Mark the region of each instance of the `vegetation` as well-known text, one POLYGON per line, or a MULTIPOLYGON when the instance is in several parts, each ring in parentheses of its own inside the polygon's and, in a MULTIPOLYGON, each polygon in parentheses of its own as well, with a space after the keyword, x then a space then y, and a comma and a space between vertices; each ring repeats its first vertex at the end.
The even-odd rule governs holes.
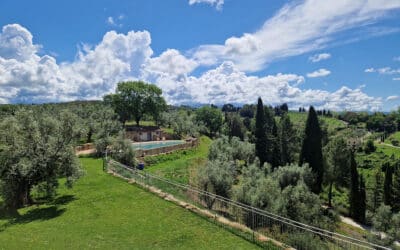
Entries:
POLYGON ((307 162, 315 175, 315 181, 311 187, 312 191, 316 193, 320 193, 322 189, 322 185, 324 170, 322 156, 322 134, 317 115, 313 107, 311 105, 309 113, 306 124, 305 132, 302 146, 301 151, 300 160, 299 164, 302 165, 307 162))
MULTIPOLYGON (((53 201, 47 201, 36 206, 23 208, 18 210, 19 215, 15 217, 6 217, 1 213, 0 218, 0 243, 3 249, 22 249, 26 248, 41 249, 45 248, 56 249, 80 249, 93 248, 108 249, 112 248, 123 249, 134 247, 140 249, 228 249, 236 248, 245 249, 259 249, 255 245, 204 219, 172 203, 166 201, 133 185, 128 184, 103 172, 101 167, 102 163, 99 159, 83 158, 79 159, 87 175, 77 181, 72 190, 60 186, 58 194, 53 201)), ((67 180, 61 179, 62 184, 67 180)))
POLYGON ((78 139, 81 133, 76 123, 77 117, 69 112, 64 112, 57 114, 39 114, 32 111, 19 110, 15 112, 15 115, 5 118, 0 124, 0 174, 1 194, 7 208, 13 211, 24 206, 29 205, 33 203, 31 192, 34 187, 39 185, 43 186, 47 196, 52 196, 58 184, 58 177, 67 177, 66 185, 70 187, 75 179, 79 177, 81 171, 74 152, 73 145, 74 141, 78 139))
POLYGON ((119 82, 115 94, 108 95, 104 97, 104 101, 112 106, 117 114, 119 115, 120 120, 123 124, 130 119, 134 119, 137 126, 145 114, 151 115, 157 122, 161 113, 166 107, 166 103, 162 95, 162 90, 155 85, 142 82, 143 81, 135 81, 133 82, 119 82))

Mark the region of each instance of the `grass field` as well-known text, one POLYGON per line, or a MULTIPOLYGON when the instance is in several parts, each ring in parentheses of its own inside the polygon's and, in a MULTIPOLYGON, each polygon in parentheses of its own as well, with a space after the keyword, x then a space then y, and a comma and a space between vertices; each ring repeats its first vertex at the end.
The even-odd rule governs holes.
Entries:
POLYGON ((20 209, 18 217, 7 218, 1 213, 0 218, 0 249, 86 249, 91 248, 108 249, 112 248, 117 249, 256 249, 257 246, 239 237, 196 215, 141 189, 102 172, 102 161, 90 158, 80 158, 87 174, 79 180, 72 189, 67 189, 61 186, 55 201, 20 209))
POLYGON ((197 167, 199 162, 204 161, 207 157, 209 145, 211 144, 211 139, 203 135, 200 139, 200 143, 198 147, 191 150, 177 151, 173 153, 166 155, 154 156, 147 159, 152 160, 156 162, 155 164, 152 164, 146 167, 146 171, 157 174, 157 175, 166 177, 166 178, 183 183, 189 183, 190 172, 194 170, 193 168, 197 167))

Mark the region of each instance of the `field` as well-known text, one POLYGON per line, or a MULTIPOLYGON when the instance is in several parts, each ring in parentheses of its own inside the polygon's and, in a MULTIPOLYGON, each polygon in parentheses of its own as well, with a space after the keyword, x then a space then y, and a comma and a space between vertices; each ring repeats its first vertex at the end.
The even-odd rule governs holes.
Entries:
POLYGON ((87 174, 79 180, 72 189, 66 189, 62 184, 58 191, 58 195, 54 201, 25 208, 19 210, 19 216, 12 218, 0 214, 0 249, 82 249, 93 248, 108 249, 112 248, 119 249, 257 249, 255 245, 235 235, 200 217, 139 188, 108 175, 101 170, 102 162, 96 159, 88 158, 80 158, 87 174))

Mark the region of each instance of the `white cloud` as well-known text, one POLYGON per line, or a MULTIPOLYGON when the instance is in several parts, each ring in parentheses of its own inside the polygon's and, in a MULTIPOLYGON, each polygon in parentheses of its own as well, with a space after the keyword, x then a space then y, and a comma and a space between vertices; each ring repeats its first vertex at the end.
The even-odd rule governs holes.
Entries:
POLYGON ((187 58, 180 54, 180 52, 174 49, 169 49, 165 51, 159 56, 150 59, 146 66, 144 70, 145 71, 151 74, 155 74, 156 76, 165 75, 176 76, 181 77, 185 76, 194 70, 198 65, 195 61, 187 58))
POLYGON ((399 62, 400 62, 400 56, 396 57, 394 57, 393 60, 399 62))
POLYGON ((130 31, 126 34, 120 34, 114 31, 107 32, 99 44, 91 46, 84 44, 74 61, 58 63, 55 58, 48 55, 40 56, 36 53, 38 46, 32 43, 32 36, 29 31, 19 25, 4 26, 0 38, 7 49, 1 48, 0 61, 0 103, 19 102, 65 101, 80 99, 100 99, 103 95, 114 91, 118 81, 130 79, 140 79, 153 82, 162 88, 167 101, 172 104, 214 103, 219 104, 230 102, 235 103, 254 103, 257 97, 261 96, 266 103, 273 104, 287 103, 292 107, 312 105, 318 108, 328 108, 334 110, 350 109, 355 110, 376 110, 381 108, 382 100, 363 93, 361 88, 351 89, 347 87, 343 87, 334 92, 330 92, 316 89, 300 89, 299 85, 305 81, 304 77, 296 74, 283 74, 269 75, 260 77, 248 75, 239 69, 233 62, 227 61, 197 77, 189 74, 197 67, 197 63, 191 59, 184 56, 176 50, 171 49, 166 51, 157 57, 153 57, 153 52, 150 46, 151 40, 149 32, 145 31, 139 32, 130 31), (14 43, 11 39, 24 42, 14 43))
POLYGON ((115 22, 113 17, 109 16, 106 21, 107 23, 111 25, 115 25, 115 22))
MULTIPOLYGON (((267 64, 277 59, 302 54, 324 48, 330 45, 351 40, 357 36, 357 32, 344 32, 356 28, 366 31, 365 37, 383 34, 375 29, 370 28, 381 19, 387 17, 389 12, 400 8, 400 0, 378 0, 374 1, 360 0, 349 1, 345 0, 331 0, 325 1, 311 0, 294 1, 280 9, 273 17, 267 20, 259 30, 253 33, 227 39, 224 44, 213 44, 200 46, 191 51, 194 58, 201 64, 210 65, 220 63, 227 60, 233 61, 243 71, 257 71, 263 68, 267 64), (333 37, 340 34, 340 39, 333 37)), ((399 29, 389 29, 389 32, 397 32, 399 29)))
POLYGON ((108 25, 116 27, 121 27, 124 25, 120 22, 125 18, 125 15, 123 14, 121 14, 116 17, 112 17, 112 16, 107 17, 106 22, 108 25))
POLYGON ((93 99, 100 98, 106 93, 114 90, 116 82, 131 76, 138 76, 142 67, 150 58, 153 52, 150 47, 151 39, 148 31, 138 32, 129 31, 126 35, 118 34, 114 31, 107 32, 100 43, 92 49, 88 45, 83 46, 83 50, 78 52, 77 59, 72 62, 57 63, 55 58, 49 55, 39 56, 36 48, 39 46, 32 44, 32 34, 20 25, 5 25, 0 36, 2 42, 0 46, 0 99, 10 102, 31 102, 54 101, 63 101, 79 99, 93 99))
POLYGON ((309 57, 309 59, 310 61, 315 63, 316 62, 320 62, 318 61, 329 59, 331 56, 331 54, 327 53, 323 53, 319 54, 316 54, 312 56, 309 57))
POLYGON ((178 81, 173 80, 163 77, 159 78, 156 83, 162 88, 169 103, 176 104, 191 104, 195 103, 202 104, 211 103, 215 104, 232 103, 254 103, 257 96, 261 96, 265 103, 274 105, 286 102, 292 107, 313 105, 318 108, 324 108, 334 110, 379 110, 382 105, 382 99, 371 97, 362 92, 362 88, 351 89, 347 87, 343 87, 334 92, 312 89, 302 90, 297 86, 305 81, 303 76, 292 74, 282 74, 270 75, 262 77, 250 76, 241 71, 231 62, 225 62, 216 68, 208 71, 198 77, 191 76, 178 81))
POLYGON ((376 72, 382 75, 387 75, 400 74, 400 69, 393 69, 390 67, 385 67, 381 68, 377 68, 379 69, 371 68, 365 69, 365 71, 363 72, 370 73, 374 73, 376 72))
POLYGON ((396 78, 391 79, 395 81, 400 81, 400 77, 396 78))
POLYGON ((211 6, 215 6, 217 10, 222 10, 223 4, 224 4, 224 0, 189 0, 189 3, 190 5, 202 3, 210 4, 211 6))
POLYGON ((307 77, 311 78, 322 77, 326 76, 332 73, 329 70, 322 68, 320 69, 319 69, 313 72, 309 73, 307 73, 307 77))
POLYGON ((393 96, 388 96, 386 99, 386 101, 391 101, 398 100, 400 97, 395 95, 393 96))
POLYGON ((377 71, 373 68, 368 68, 364 70, 364 72, 368 73, 372 73, 377 71))

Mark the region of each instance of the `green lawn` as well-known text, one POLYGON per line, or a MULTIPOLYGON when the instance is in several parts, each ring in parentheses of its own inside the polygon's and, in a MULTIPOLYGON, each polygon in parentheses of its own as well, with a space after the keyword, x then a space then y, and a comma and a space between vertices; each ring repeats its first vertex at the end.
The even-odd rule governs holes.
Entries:
POLYGON ((201 217, 145 191, 138 187, 106 174, 101 170, 102 166, 101 160, 89 158, 80 158, 87 174, 79 180, 71 190, 60 186, 57 198, 52 202, 20 209, 18 218, 10 218, 0 215, 0 249, 86 249, 90 248, 113 249, 256 249, 257 246, 229 232, 201 217))
POLYGON ((198 147, 191 150, 177 151, 173 153, 166 155, 156 156, 150 157, 146 160, 152 160, 157 161, 157 163, 146 166, 146 171, 156 174, 160 176, 164 176, 169 179, 183 183, 189 183, 189 179, 191 175, 190 171, 194 171, 197 166, 207 158, 208 150, 209 146, 211 143, 211 139, 203 135, 200 139, 200 143, 198 147))
POLYGON ((395 141, 400 142, 400 132, 395 132, 397 133, 394 133, 391 135, 389 137, 386 141, 388 142, 386 143, 392 143, 393 145, 392 140, 397 140, 395 141))

